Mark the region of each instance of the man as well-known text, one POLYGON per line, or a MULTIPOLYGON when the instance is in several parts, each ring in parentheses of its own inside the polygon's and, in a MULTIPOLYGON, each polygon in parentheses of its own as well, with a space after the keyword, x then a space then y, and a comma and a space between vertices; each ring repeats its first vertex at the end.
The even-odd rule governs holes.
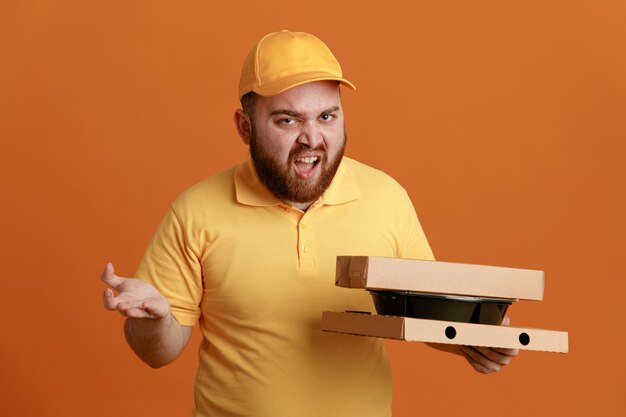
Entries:
MULTIPOLYGON (((128 342, 142 360, 156 368, 175 360, 187 343, 193 325, 199 322, 202 335, 195 391, 195 416, 388 416, 391 412, 391 375, 382 340, 321 332, 320 323, 322 310, 372 311, 372 302, 367 293, 334 287, 335 260, 337 255, 363 255, 434 259, 407 193, 388 175, 343 156, 346 142, 339 86, 354 87, 342 74, 339 64, 327 46, 310 34, 284 31, 268 34, 257 43, 244 62, 239 91, 243 109, 236 110, 234 117, 238 134, 250 149, 251 159, 191 187, 176 200, 158 228, 136 274, 139 279, 117 278, 110 263, 102 274, 103 281, 120 292, 116 297, 108 288, 104 295, 105 307, 127 316, 125 331, 128 342)), ((510 350, 447 347, 465 355, 477 371, 496 371, 518 352, 510 350)))

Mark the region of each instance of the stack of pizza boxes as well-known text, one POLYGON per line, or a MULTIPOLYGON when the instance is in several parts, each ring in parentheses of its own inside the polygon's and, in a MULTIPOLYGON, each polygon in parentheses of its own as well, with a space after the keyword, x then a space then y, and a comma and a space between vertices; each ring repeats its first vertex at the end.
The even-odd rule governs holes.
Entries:
POLYGON ((532 350, 563 353, 568 352, 568 332, 501 325, 507 310, 511 304, 519 300, 542 300, 544 289, 544 271, 421 260, 359 256, 338 256, 337 261, 336 285, 354 290, 368 290, 372 295, 377 314, 350 311, 340 312, 322 312, 322 330, 327 331, 410 341, 532 350))

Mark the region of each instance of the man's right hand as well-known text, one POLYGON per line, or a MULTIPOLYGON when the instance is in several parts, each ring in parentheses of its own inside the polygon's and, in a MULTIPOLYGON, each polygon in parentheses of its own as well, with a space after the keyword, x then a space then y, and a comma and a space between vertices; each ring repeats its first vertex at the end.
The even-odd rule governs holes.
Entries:
POLYGON ((115 297, 112 290, 108 288, 104 291, 103 300, 104 307, 109 310, 116 310, 126 317, 135 318, 159 319, 167 317, 170 311, 170 307, 169 303, 165 297, 159 293, 157 289, 147 282, 134 278, 124 278, 115 275, 113 265, 108 263, 102 273, 101 278, 103 282, 119 292, 115 297))

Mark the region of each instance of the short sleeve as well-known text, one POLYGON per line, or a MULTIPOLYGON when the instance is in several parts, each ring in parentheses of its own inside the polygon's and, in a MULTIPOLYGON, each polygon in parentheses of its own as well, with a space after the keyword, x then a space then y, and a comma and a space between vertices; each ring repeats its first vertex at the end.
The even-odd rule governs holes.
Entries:
POLYGON ((433 253, 420 223, 413 205, 407 193, 403 192, 404 197, 398 208, 400 211, 399 218, 402 219, 400 233, 399 252, 398 256, 401 258, 428 260, 435 260, 433 253))
POLYGON ((203 292, 202 279, 202 270, 198 253, 194 250, 183 225, 171 207, 164 217, 151 240, 137 271, 136 277, 151 283, 169 300, 171 307, 171 312, 181 325, 192 326, 196 323, 200 315, 200 304, 203 292))

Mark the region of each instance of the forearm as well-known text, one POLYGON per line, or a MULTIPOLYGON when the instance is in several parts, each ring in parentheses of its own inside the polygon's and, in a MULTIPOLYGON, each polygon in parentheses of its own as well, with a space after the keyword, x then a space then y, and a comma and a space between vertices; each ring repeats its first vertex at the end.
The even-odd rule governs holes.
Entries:
POLYGON ((125 325, 125 335, 128 342, 131 347, 140 358, 152 368, 158 368, 171 362, 179 356, 186 344, 185 330, 170 313, 166 317, 159 319, 135 318, 127 318, 125 325))

